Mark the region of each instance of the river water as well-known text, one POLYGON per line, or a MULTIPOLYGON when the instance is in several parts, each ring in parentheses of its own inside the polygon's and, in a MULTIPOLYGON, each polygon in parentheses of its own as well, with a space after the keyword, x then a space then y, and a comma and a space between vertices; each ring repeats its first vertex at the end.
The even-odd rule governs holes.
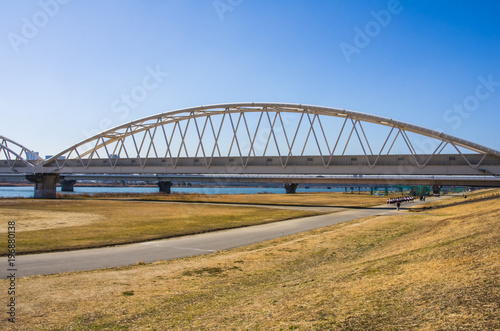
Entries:
MULTIPOLYGON (((277 193, 281 194, 285 193, 285 188, 270 188, 248 187, 171 187, 171 193, 191 193, 214 194, 246 194, 269 193, 277 193)), ((101 193, 156 193, 160 190, 156 187, 83 187, 75 186, 73 194, 79 194, 86 193, 90 194, 101 193)), ((0 197, 22 197, 29 198, 34 196, 34 188, 31 186, 23 186, 21 187, 0 187, 0 197)), ((343 192, 345 191, 344 187, 320 188, 308 188, 299 186, 296 192, 343 192)), ((371 190, 369 188, 365 187, 361 187, 361 191, 371 190)), ((358 192, 358 187, 354 187, 354 193, 358 192)), ((56 191, 60 192, 60 187, 58 187, 56 191)))

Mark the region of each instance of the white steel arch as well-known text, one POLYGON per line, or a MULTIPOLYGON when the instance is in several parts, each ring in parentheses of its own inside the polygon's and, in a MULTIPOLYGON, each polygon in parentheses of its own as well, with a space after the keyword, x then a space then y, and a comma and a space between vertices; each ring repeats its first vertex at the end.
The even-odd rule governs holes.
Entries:
MULTIPOLYGON (((107 161, 102 166, 116 168, 120 159, 137 159, 141 168, 148 167, 148 159, 168 159, 171 166, 175 168, 182 157, 193 157, 209 169, 217 157, 235 157, 239 166, 246 167, 252 157, 278 156, 281 167, 286 168, 291 157, 296 156, 300 130, 306 138, 300 156, 304 156, 304 152, 307 144, 316 144, 323 166, 327 168, 332 165, 337 155, 344 155, 348 145, 354 141, 360 144, 362 154, 370 168, 377 166, 380 158, 391 153, 392 147, 399 138, 408 149, 408 154, 419 168, 425 167, 431 159, 442 152, 445 147, 451 147, 459 158, 463 158, 471 168, 477 169, 487 156, 500 157, 499 151, 459 138, 419 126, 383 117, 342 109, 298 104, 278 103, 230 103, 188 108, 165 112, 133 121, 107 130, 82 141, 55 155, 44 163, 45 166, 61 170, 68 165, 69 160, 77 161, 79 167, 87 168, 95 165, 96 160, 107 161), (381 149, 373 151, 364 128, 367 122, 388 128, 389 132, 381 149), (438 142, 429 153, 422 154, 418 152, 413 145, 408 133, 430 138, 438 142), (343 124, 336 138, 327 138, 328 128, 324 128, 322 122, 323 118, 340 118, 343 124), (261 155, 256 152, 256 137, 261 134, 263 122, 268 126, 263 143, 264 151, 261 155), (296 114, 300 119, 297 127, 288 128, 284 122, 282 114, 296 114), (251 114, 256 114, 258 121, 256 126, 249 125, 247 119, 251 114), (222 146, 229 147, 227 155, 221 153, 222 146), (347 139, 345 146, 339 143, 342 137, 347 139), (480 156, 471 160, 469 152, 480 156), (281 131, 281 142, 277 136, 278 127, 281 131), (274 147, 274 154, 269 151, 274 147), (164 152, 159 151, 162 147, 162 143, 164 152), (193 147, 190 152, 188 146, 193 147), (90 145, 90 149, 84 148, 90 145)), ((75 168, 75 162, 70 163, 75 168)))

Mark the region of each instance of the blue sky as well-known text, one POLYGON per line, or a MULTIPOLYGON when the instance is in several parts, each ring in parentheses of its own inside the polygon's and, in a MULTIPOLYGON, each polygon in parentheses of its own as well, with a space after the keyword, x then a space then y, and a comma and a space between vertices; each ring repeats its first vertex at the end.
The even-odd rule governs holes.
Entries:
POLYGON ((233 102, 280 102, 310 104, 348 109, 396 119, 441 131, 499 150, 500 88, 500 1, 455 1, 399 0, 370 1, 218 0, 113 1, 93 0, 45 0, 33 1, 1 0, 0 8, 0 133, 44 154, 53 154, 103 129, 160 112, 199 105, 233 102), (123 99, 139 86, 147 92, 134 100, 123 99))

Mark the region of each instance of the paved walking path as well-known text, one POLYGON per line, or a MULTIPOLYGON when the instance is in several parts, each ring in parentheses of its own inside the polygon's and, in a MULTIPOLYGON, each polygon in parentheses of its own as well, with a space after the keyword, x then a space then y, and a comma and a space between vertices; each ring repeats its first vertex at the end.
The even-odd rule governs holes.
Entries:
MULTIPOLYGON (((74 271, 90 270, 130 265, 139 262, 153 262, 204 254, 221 250, 225 250, 302 232, 373 215, 386 215, 404 212, 405 208, 417 205, 419 201, 402 204, 403 211, 396 211, 395 206, 383 205, 361 209, 345 209, 334 213, 253 226, 174 238, 119 246, 62 252, 16 256, 16 277, 22 277, 43 274, 53 274, 74 271)), ((4 272, 8 269, 6 256, 1 258, 0 267, 4 272)), ((429 198, 429 202, 436 198, 429 198)))

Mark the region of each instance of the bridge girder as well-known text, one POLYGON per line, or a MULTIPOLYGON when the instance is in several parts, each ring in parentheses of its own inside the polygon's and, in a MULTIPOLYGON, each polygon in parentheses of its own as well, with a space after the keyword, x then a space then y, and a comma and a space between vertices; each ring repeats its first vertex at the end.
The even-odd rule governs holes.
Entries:
MULTIPOLYGON (((243 159, 231 157, 218 157, 212 159, 210 165, 205 164, 202 158, 187 157, 176 160, 171 160, 164 158, 149 158, 142 163, 135 158, 119 159, 113 164, 114 169, 110 167, 108 160, 90 159, 86 167, 82 167, 79 160, 65 160, 64 173, 89 174, 199 174, 219 175, 224 174, 286 174, 291 176, 296 174, 325 175, 335 174, 342 175, 443 175, 453 176, 460 175, 469 176, 478 175, 482 176, 500 173, 500 158, 493 156, 484 157, 477 154, 467 154, 467 160, 477 163, 481 162, 481 168, 473 168, 465 160, 452 155, 423 156, 421 161, 425 161, 425 166, 412 155, 384 155, 377 158, 373 156, 371 162, 362 155, 348 156, 340 156, 333 159, 334 163, 325 165, 325 160, 320 156, 263 157, 254 157, 247 159, 243 159)), ((60 170, 56 167, 46 167, 45 171, 49 173, 56 173, 60 170)))

